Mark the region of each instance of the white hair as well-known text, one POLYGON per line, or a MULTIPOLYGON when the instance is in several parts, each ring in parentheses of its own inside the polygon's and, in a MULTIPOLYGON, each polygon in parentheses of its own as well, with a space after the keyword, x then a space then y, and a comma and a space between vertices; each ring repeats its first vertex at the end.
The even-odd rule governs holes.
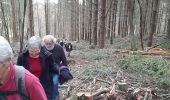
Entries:
POLYGON ((41 38, 38 36, 32 36, 28 41, 27 46, 28 50, 30 48, 40 48, 41 46, 41 38))
POLYGON ((13 56, 13 52, 11 47, 9 43, 4 37, 0 36, 0 62, 3 63, 7 61, 7 59, 13 56))
POLYGON ((51 40, 54 44, 56 41, 56 40, 53 35, 47 35, 43 37, 43 42, 47 41, 45 40, 51 40))

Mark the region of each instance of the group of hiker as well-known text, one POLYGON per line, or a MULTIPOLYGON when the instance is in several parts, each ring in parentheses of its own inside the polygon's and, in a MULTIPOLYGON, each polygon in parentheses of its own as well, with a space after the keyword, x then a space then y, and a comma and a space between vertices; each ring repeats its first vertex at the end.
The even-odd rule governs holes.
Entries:
POLYGON ((59 94, 58 87, 59 83, 62 84, 73 78, 73 77, 69 71, 67 63, 67 61, 63 47, 60 44, 56 43, 55 38, 51 35, 47 35, 42 38, 42 39, 38 36, 33 36, 28 39, 25 49, 19 54, 17 60, 16 64, 13 63, 13 51, 9 43, 4 37, 0 36, 0 100, 59 100, 59 94))
POLYGON ((65 48, 65 49, 67 53, 68 58, 69 57, 71 52, 73 49, 72 44, 70 42, 66 42, 69 40, 65 39, 66 40, 60 39, 62 40, 58 39, 57 42, 58 43, 64 48, 65 48))

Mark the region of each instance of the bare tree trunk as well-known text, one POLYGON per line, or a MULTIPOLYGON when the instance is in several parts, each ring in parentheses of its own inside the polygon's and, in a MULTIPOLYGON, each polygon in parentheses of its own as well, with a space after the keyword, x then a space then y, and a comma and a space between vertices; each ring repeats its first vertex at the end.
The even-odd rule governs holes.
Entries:
POLYGON ((115 38, 116 26, 117 15, 116 17, 117 13, 117 8, 118 0, 114 0, 113 5, 112 13, 113 11, 112 16, 112 21, 111 30, 112 30, 110 38, 110 44, 113 44, 113 38, 115 38))
POLYGON ((38 25, 38 31, 40 38, 41 36, 41 19, 39 17, 39 8, 37 3, 37 12, 36 10, 37 15, 38 25))
POLYGON ((84 16, 85 12, 85 0, 83 0, 82 9, 82 26, 81 39, 84 40, 85 32, 85 22, 84 24, 85 18, 85 14, 84 16))
POLYGON ((75 27, 74 31, 74 35, 73 40, 76 41, 77 39, 77 32, 78 34, 77 30, 78 26, 77 25, 78 14, 77 10, 78 12, 77 8, 79 4, 80 3, 76 0, 74 0, 75 3, 74 8, 75 12, 74 16, 75 14, 74 23, 74 29, 75 27))
POLYGON ((76 38, 79 42, 79 32, 80 34, 79 30, 80 26, 79 25, 79 18, 80 20, 79 11, 79 0, 75 0, 77 1, 77 9, 76 7, 77 11, 77 20, 76 18, 77 22, 76 20, 77 24, 76 22, 77 29, 76 27, 76 32, 77 36, 76 34, 77 38, 76 38))
POLYGON ((136 50, 137 48, 136 49, 136 44, 134 32, 134 25, 133 21, 134 17, 133 18, 134 14, 134 7, 135 1, 133 0, 128 0, 128 5, 127 3, 128 7, 128 20, 130 28, 130 29, 129 33, 130 31, 129 35, 131 43, 131 50, 136 50))
POLYGON ((57 37, 57 4, 55 4, 54 9, 55 9, 54 14, 54 37, 57 37))
POLYGON ((61 31, 62 29, 61 28, 62 24, 62 20, 61 16, 62 18, 61 12, 62 8, 60 7, 62 7, 62 3, 61 0, 58 0, 58 4, 57 13, 57 29, 56 34, 58 38, 61 38, 62 37, 62 33, 61 31))
POLYGON ((75 25, 75 19, 74 21, 75 17, 74 7, 75 3, 74 0, 72 0, 70 4, 71 8, 70 14, 71 12, 70 16, 71 14, 71 22, 70 20, 71 24, 71 32, 70 36, 69 36, 72 41, 74 39, 75 27, 74 29, 75 25))
POLYGON ((29 32, 30 36, 33 36, 34 34, 34 23, 33 10, 33 5, 32 0, 29 0, 29 29, 30 27, 29 32))
POLYGON ((93 44, 96 45, 97 45, 97 29, 98 15, 98 0, 94 0, 93 9, 93 44))
MULTIPOLYGON (((164 11, 163 13, 163 9, 159 9, 158 12, 159 12, 158 16, 157 21, 156 34, 160 34, 161 32, 161 25, 164 26, 162 25, 163 21, 163 16, 162 18, 164 11)), ((158 7, 163 8, 164 8, 164 4, 162 2, 160 6, 158 7)), ((166 11, 165 10, 165 12, 166 12, 166 11)))
POLYGON ((167 38, 170 39, 170 19, 168 19, 167 30, 167 38))
POLYGON ((24 0, 24 7, 23 14, 21 14, 21 9, 19 1, 18 0, 19 6, 19 12, 20 16, 19 14, 20 18, 21 16, 23 17, 18 20, 20 20, 19 23, 20 26, 19 27, 20 33, 19 31, 20 35, 20 53, 23 49, 24 37, 24 30, 25 18, 26 12, 27 0, 24 0))
POLYGON ((50 28, 49 15, 49 0, 45 0, 45 15, 46 29, 46 35, 50 34, 50 28))
POLYGON ((150 46, 148 47, 152 46, 153 35, 156 31, 157 19, 157 13, 159 6, 159 4, 160 0, 153 0, 153 7, 151 19, 151 28, 149 34, 148 42, 147 46, 150 46))
POLYGON ((15 0, 11 0, 12 12, 12 25, 13 37, 13 41, 16 41, 17 42, 19 38, 18 33, 17 35, 18 31, 17 33, 17 27, 15 26, 17 26, 16 13, 15 14, 16 10, 16 5, 14 1, 15 0))
POLYGON ((89 43, 91 46, 92 38, 92 0, 90 0, 89 8, 90 6, 89 13, 89 43))
POLYGON ((128 17, 128 11, 127 6, 128 0, 123 1, 125 2, 124 7, 124 20, 123 24, 124 28, 122 29, 124 29, 123 33, 123 37, 126 37, 128 34, 128 27, 127 23, 128 17))
POLYGON ((5 31, 5 36, 10 43, 9 35, 9 31, 8 26, 6 19, 5 13, 4 8, 5 10, 3 3, 1 1, 0 3, 2 14, 2 20, 3 18, 2 23, 4 25, 5 31))
MULTIPOLYGON (((166 22, 168 22, 167 27, 167 32, 166 30, 167 38, 170 39, 170 6, 168 6, 167 10, 168 14, 167 18, 168 17, 167 19, 169 20, 166 22)), ((170 0, 168 1, 168 5, 170 5, 170 0)))
POLYGON ((123 17, 122 19, 122 9, 123 1, 122 0, 118 0, 120 1, 119 13, 119 17, 118 28, 118 35, 121 35, 121 31, 122 21, 123 17))
POLYGON ((99 27, 100 32, 99 35, 100 33, 99 37, 100 35, 99 40, 99 48, 102 48, 100 49, 104 48, 104 44, 105 32, 105 14, 106 4, 106 0, 101 0, 100 5, 101 3, 101 13, 99 14, 102 14, 98 17, 100 17, 100 22, 99 27))
POLYGON ((143 11, 142 8, 140 1, 138 0, 139 7, 140 13, 140 24, 139 29, 140 39, 142 51, 144 49, 143 42, 143 35, 144 27, 143 23, 144 25, 143 21, 142 12, 143 11))
POLYGON ((112 17, 111 13, 112 15, 111 11, 107 13, 109 14, 108 19, 107 25, 108 23, 107 27, 108 25, 107 34, 107 41, 110 37, 111 30, 110 32, 111 24, 111 17, 112 17))

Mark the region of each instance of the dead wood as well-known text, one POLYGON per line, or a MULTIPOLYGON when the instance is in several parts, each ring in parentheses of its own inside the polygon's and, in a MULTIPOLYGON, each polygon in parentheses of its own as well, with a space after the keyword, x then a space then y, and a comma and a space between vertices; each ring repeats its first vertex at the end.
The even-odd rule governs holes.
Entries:
POLYGON ((101 79, 95 78, 96 81, 98 81, 106 83, 110 85, 112 84, 112 82, 106 81, 101 79))

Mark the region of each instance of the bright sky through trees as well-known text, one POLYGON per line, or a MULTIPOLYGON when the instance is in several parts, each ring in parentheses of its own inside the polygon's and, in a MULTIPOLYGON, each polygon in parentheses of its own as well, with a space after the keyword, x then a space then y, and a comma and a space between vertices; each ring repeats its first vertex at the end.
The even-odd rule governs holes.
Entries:
MULTIPOLYGON (((33 3, 37 3, 36 2, 44 4, 45 0, 33 0, 33 3)), ((48 0, 51 2, 58 3, 58 0, 48 0)), ((82 0, 79 0, 79 3, 82 4, 82 0)))
MULTIPOLYGON (((33 0, 34 3, 36 3, 36 2, 44 4, 45 0, 33 0)), ((58 0, 48 0, 51 2, 58 3, 58 0)))

